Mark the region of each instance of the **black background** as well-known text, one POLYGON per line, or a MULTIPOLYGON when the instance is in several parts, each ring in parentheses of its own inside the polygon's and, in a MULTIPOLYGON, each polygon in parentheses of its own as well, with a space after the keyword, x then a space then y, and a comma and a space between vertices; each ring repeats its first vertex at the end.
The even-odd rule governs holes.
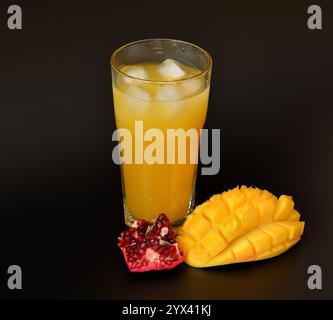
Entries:
POLYGON ((16 1, 23 8, 23 31, 10 31, 7 27, 7 8, 13 2, 1 0, 0 9, 0 286, 1 298, 96 298, 230 299, 333 298, 332 253, 333 202, 332 193, 333 134, 332 129, 332 8, 327 1, 203 1, 199 3, 188 1, 89 1, 16 1), (172 271, 142 274, 129 274, 116 244, 117 234, 124 228, 119 170, 112 162, 112 133, 115 128, 112 100, 109 57, 116 48, 130 41, 154 37, 176 38, 196 43, 210 52, 214 62, 207 128, 221 128, 221 172, 216 176, 199 177, 197 187, 197 202, 201 203, 213 194, 243 184, 265 188, 276 194, 291 194, 306 223, 305 233, 301 242, 284 255, 266 261, 201 270, 182 265, 172 271), (7 289, 7 267, 18 263, 23 269, 23 290, 13 292, 7 289), (307 27, 307 8, 312 3, 321 5, 323 12, 323 30, 310 31, 307 27), (307 267, 316 263, 323 268, 323 290, 310 291, 307 287, 307 267))

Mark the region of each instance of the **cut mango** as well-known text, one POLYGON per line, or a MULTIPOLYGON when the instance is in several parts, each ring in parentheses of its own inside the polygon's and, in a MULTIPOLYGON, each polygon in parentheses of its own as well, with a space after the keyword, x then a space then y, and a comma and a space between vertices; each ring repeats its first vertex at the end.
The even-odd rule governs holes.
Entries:
POLYGON ((177 241, 186 256, 185 262, 192 266, 199 267, 206 267, 265 259, 276 256, 284 252, 299 241, 304 229, 304 222, 299 221, 301 216, 294 208, 294 202, 290 196, 283 195, 278 198, 266 190, 243 186, 212 196, 209 200, 197 207, 188 217, 182 227, 178 229, 177 241))

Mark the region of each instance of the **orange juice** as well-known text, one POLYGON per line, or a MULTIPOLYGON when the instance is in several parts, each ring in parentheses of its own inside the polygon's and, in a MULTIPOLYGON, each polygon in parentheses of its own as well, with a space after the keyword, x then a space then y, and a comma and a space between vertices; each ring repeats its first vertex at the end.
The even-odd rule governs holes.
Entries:
MULTIPOLYGON (((197 69, 177 63, 185 73, 183 81, 178 81, 170 86, 165 76, 158 73, 159 64, 145 64, 138 66, 125 66, 121 70, 124 74, 144 76, 148 81, 140 81, 126 76, 113 84, 114 105, 117 128, 125 128, 131 132, 133 139, 142 139, 136 136, 135 127, 135 121, 142 121, 143 127, 143 135, 149 128, 158 128, 163 134, 165 140, 167 136, 167 129, 194 129, 199 133, 204 124, 207 110, 209 88, 202 81, 194 76, 199 73, 197 69)), ((187 143, 186 148, 187 159, 185 164, 174 163, 152 164, 142 163, 122 164, 122 173, 125 208, 134 219, 154 220, 161 212, 166 213, 171 222, 180 221, 189 211, 193 202, 193 192, 195 184, 197 165, 188 161, 191 152, 197 152, 190 149, 187 143)), ((151 143, 146 141, 142 143, 144 149, 151 143)), ((135 155, 135 142, 132 146, 132 154, 135 155)), ((165 155, 167 142, 165 141, 164 145, 165 155)), ((163 155, 166 163, 167 156, 163 155)))

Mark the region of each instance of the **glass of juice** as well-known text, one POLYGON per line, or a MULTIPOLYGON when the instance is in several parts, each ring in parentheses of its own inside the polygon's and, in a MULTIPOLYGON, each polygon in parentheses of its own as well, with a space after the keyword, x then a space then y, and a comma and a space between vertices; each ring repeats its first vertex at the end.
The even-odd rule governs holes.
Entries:
POLYGON ((114 52, 111 59, 113 95, 115 116, 117 128, 128 133, 118 140, 123 143, 124 148, 119 148, 122 161, 121 168, 121 174, 124 204, 125 223, 131 225, 137 218, 152 221, 161 213, 165 213, 174 225, 181 223, 194 207, 195 189, 200 131, 203 127, 206 117, 208 102, 212 61, 210 56, 206 51, 195 45, 187 42, 169 39, 149 39, 133 42, 125 45, 114 52))

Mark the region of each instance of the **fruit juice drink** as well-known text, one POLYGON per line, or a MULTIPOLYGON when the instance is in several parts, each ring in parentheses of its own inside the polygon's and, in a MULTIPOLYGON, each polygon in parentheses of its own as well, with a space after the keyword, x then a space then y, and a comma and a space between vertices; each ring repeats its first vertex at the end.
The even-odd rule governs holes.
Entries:
POLYGON ((186 163, 178 163, 178 148, 179 140, 175 139, 175 163, 168 162, 168 129, 179 129, 196 131, 198 139, 205 121, 208 102, 210 73, 203 76, 201 69, 168 58, 160 62, 149 62, 133 64, 124 64, 117 67, 117 74, 113 74, 113 94, 116 124, 118 129, 126 129, 131 133, 132 139, 131 151, 133 163, 122 163, 121 168, 125 215, 125 223, 130 224, 136 219, 155 220, 160 213, 165 213, 173 224, 180 221, 193 209, 197 164, 190 161, 191 156, 198 157, 198 140, 194 149, 187 139, 187 144, 180 146, 186 150, 186 163), (156 140, 148 141, 142 139, 150 129, 158 129, 162 134, 163 163, 146 163, 145 158, 138 162, 135 156, 138 148, 142 147, 143 152, 156 140), (143 132, 137 130, 139 120, 143 132))

